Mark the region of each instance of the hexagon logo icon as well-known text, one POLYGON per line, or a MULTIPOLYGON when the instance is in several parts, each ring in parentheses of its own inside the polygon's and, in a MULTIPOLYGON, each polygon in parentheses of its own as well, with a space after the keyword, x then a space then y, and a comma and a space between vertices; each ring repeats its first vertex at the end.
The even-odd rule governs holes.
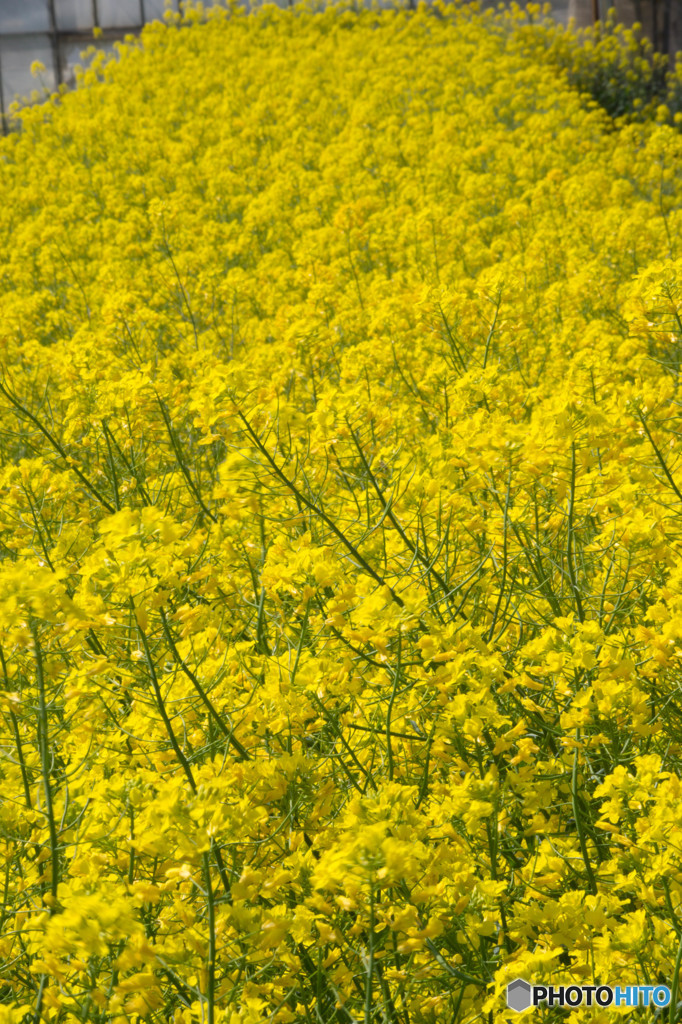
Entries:
POLYGON ((531 1003, 531 987, 529 983, 521 979, 516 979, 507 985, 507 1006, 517 1012, 521 1013, 530 1007, 531 1003))

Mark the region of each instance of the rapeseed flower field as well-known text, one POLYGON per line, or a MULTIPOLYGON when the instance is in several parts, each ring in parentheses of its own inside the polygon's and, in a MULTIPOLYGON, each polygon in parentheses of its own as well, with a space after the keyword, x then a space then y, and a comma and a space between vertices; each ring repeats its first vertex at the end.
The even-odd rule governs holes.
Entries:
MULTIPOLYGON (((76 90, 19 111, 22 127, 0 145, 0 661, 2 726, 0 1024, 342 1022, 413 1024, 519 1020, 504 1000, 507 982, 669 985, 675 1022, 682 932, 682 444, 679 379, 682 356, 682 139, 667 108, 619 121, 578 91, 555 57, 566 41, 530 18, 439 4, 407 10, 191 8, 87 66, 76 90)), ((625 1009, 549 1009, 544 1018, 614 1022, 625 1009)))

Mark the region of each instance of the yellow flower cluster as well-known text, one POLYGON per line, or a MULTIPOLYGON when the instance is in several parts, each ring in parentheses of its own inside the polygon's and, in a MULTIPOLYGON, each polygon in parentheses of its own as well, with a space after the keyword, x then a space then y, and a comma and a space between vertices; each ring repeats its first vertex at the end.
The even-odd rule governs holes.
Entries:
MULTIPOLYGON (((682 136, 656 120, 618 127, 547 61, 544 39, 520 18, 440 4, 408 10, 190 8, 83 70, 78 89, 21 112, 22 128, 0 146, 0 719, 2 931, 0 937, 0 1024, 343 1022, 414 1024, 512 1020, 503 996, 507 982, 668 984, 676 997, 682 917, 681 544, 682 136)), ((567 1015, 607 1023, 622 1011, 597 1007, 567 1015)))

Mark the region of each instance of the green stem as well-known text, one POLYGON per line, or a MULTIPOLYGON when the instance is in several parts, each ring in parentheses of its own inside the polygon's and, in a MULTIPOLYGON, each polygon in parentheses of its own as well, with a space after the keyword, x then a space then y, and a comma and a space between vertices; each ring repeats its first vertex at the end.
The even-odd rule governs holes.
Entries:
MULTIPOLYGON (((571 790, 573 814, 578 835, 582 856, 589 882, 589 889, 592 894, 597 895, 597 886, 587 847, 585 833, 579 809, 578 784, 579 747, 576 745, 573 764, 571 790)), ((579 739, 579 730, 576 730, 576 743, 579 739)))
POLYGON ((398 635, 398 644, 396 668, 393 674, 393 685, 386 716, 386 729, 385 729, 387 748, 387 764, 389 781, 393 781, 394 771, 394 767, 392 747, 391 742, 392 738, 391 733, 391 726, 392 714, 401 672, 401 647, 402 635, 399 628, 398 635))
POLYGON ((55 911, 55 907, 59 878, 58 841, 54 813, 48 763, 49 750, 47 709, 45 697, 45 689, 42 656, 36 625, 31 624, 31 631, 33 636, 39 699, 39 712, 38 729, 42 779, 45 796, 46 810, 50 840, 51 870, 51 893, 53 904, 49 909, 51 916, 55 911))
POLYGON ((214 1024, 215 1016, 215 972, 216 950, 215 905, 214 894, 210 874, 210 865, 209 852, 204 852, 203 861, 207 900, 209 939, 209 946, 207 972, 207 994, 208 1024, 214 1024))
POLYGON ((678 947, 673 973, 671 985, 671 995, 669 1015, 669 1024, 675 1024, 678 1018, 677 1009, 679 985, 679 974, 682 963, 682 939, 681 937, 678 947))
POLYGON ((574 561, 574 515, 576 472, 575 441, 572 445, 571 473, 567 531, 567 565, 571 589, 573 594, 579 621, 584 622, 585 617, 577 582, 574 561))
POLYGON ((365 997, 364 1024, 370 1024, 372 1017, 372 995, 373 987, 372 982, 374 970, 374 928, 375 924, 374 907, 374 883, 372 878, 370 885, 370 914, 368 944, 367 971, 367 975, 365 987, 365 997))

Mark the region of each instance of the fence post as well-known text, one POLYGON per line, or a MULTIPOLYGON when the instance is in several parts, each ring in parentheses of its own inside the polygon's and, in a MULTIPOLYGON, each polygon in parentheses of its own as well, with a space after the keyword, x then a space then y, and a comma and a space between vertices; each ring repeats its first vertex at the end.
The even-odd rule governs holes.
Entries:
POLYGON ((0 119, 2 122, 2 134, 7 136, 9 129, 9 125, 8 125, 5 111, 3 86, 2 77, 2 69, 1 54, 0 57, 0 119))
POLYGON ((59 43, 54 0, 48 0, 48 7, 50 22, 50 35, 52 46, 56 81, 58 86, 62 83, 63 77, 61 63, 61 57, 59 49, 59 43))

